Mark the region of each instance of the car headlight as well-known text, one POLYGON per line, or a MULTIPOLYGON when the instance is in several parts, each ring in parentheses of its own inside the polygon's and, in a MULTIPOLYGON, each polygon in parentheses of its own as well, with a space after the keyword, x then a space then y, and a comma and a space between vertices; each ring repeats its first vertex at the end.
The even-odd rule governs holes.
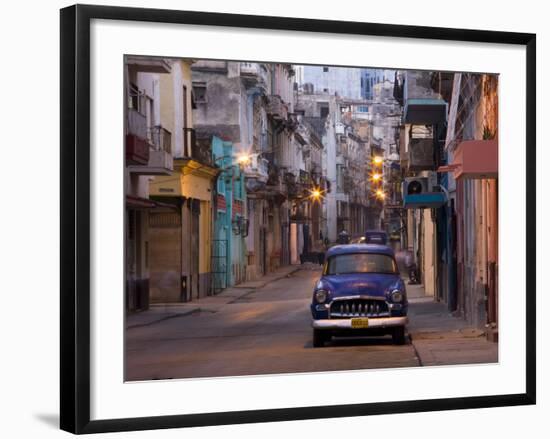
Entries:
POLYGON ((327 291, 323 289, 320 289, 315 292, 315 299, 317 302, 318 303, 324 303, 327 299, 328 295, 328 291, 327 291))
POLYGON ((393 290, 391 294, 391 298, 392 302, 398 303, 402 302, 404 298, 404 294, 399 290, 393 290))

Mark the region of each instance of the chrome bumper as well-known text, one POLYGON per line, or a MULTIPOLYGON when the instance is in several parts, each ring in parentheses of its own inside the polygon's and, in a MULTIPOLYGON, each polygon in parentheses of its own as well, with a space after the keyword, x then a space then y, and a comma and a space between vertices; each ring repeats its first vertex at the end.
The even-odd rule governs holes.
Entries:
MULTIPOLYGON (((379 328, 401 326, 408 324, 408 317, 404 317, 383 317, 369 318, 367 328, 362 328, 360 329, 379 328)), ((351 319, 321 319, 312 321, 312 327, 315 329, 358 329, 356 328, 352 328, 351 319)))

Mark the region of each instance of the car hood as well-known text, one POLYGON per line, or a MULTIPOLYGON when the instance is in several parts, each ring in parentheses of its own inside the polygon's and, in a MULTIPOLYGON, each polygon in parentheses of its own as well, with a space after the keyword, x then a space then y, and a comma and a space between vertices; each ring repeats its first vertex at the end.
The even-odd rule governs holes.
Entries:
POLYGON ((400 287, 401 279, 399 274, 382 274, 371 273, 367 274, 347 274, 323 276, 320 281, 322 287, 330 291, 330 295, 334 297, 352 295, 360 295, 385 296, 387 292, 400 287))

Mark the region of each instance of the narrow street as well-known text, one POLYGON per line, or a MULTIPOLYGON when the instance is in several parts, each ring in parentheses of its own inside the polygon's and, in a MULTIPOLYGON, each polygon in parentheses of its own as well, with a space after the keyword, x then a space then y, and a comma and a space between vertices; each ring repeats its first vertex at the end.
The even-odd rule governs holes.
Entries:
POLYGON ((228 289, 221 294, 190 303, 155 307, 148 311, 128 316, 126 324, 126 380, 131 381, 138 380, 268 374, 382 368, 423 366, 443 364, 475 363, 497 361, 497 345, 486 341, 477 331, 465 328, 461 320, 451 317, 432 299, 423 297, 423 289, 415 285, 410 288, 410 321, 409 330, 413 342, 400 346, 392 344, 391 337, 335 339, 324 348, 313 348, 309 306, 313 288, 320 275, 320 266, 306 264, 280 273, 264 282, 248 283, 228 289))

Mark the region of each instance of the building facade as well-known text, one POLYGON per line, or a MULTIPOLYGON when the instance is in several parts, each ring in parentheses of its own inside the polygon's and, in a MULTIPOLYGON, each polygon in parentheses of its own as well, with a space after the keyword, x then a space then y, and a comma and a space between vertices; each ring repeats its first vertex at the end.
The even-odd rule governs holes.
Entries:
POLYGON ((396 87, 396 96, 403 101, 404 111, 400 142, 400 157, 404 177, 425 177, 429 193, 438 195, 434 203, 407 210, 407 246, 414 252, 426 292, 437 300, 447 303, 449 311, 461 316, 470 324, 484 330, 489 339, 496 340, 498 336, 498 102, 497 94, 498 79, 497 75, 477 74, 455 74, 436 72, 404 72, 400 77, 401 88, 396 87))
POLYGON ((242 282, 246 277, 246 245, 245 240, 248 234, 248 220, 245 216, 246 192, 243 168, 234 162, 233 142, 223 140, 213 135, 212 140, 212 147, 213 161, 221 169, 217 179, 214 209, 214 233, 212 243, 212 271, 213 279, 212 292, 215 294, 226 288, 242 282))
POLYGON ((169 60, 152 57, 136 57, 126 56, 124 62, 124 79, 126 104, 124 108, 125 160, 125 231, 126 309, 130 311, 143 310, 149 308, 150 271, 149 248, 150 244, 149 213, 160 206, 149 198, 149 181, 158 176, 170 175, 173 169, 173 159, 169 140, 171 133, 164 128, 165 121, 160 111, 160 80, 171 74, 171 64, 169 60))
POLYGON ((166 176, 160 176, 150 181, 150 195, 153 200, 162 203, 162 207, 150 213, 150 226, 151 301, 158 303, 187 301, 196 300, 209 294, 211 290, 211 243, 213 228, 213 189, 218 172, 212 161, 210 141, 197 136, 193 126, 192 106, 193 108, 191 70, 192 60, 172 60, 172 72, 159 80, 160 98, 160 110, 167 129, 172 133, 170 143, 174 158, 173 172, 166 176))

